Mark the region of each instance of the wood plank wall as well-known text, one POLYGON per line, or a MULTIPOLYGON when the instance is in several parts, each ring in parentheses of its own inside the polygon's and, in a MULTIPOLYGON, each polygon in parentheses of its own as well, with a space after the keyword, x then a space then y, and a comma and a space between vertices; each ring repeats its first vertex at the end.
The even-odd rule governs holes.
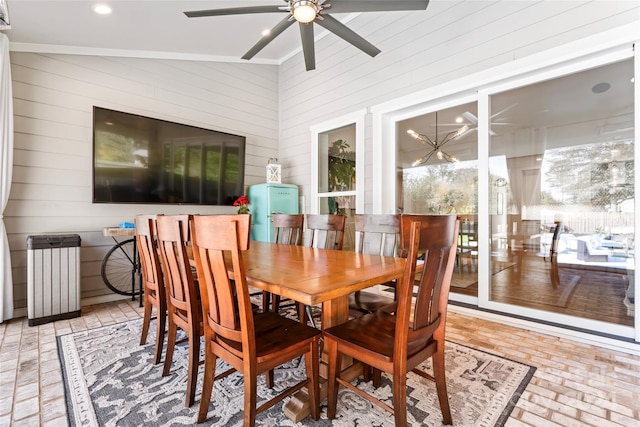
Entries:
POLYGON ((96 106, 247 136, 245 185, 264 182, 266 159, 278 156, 279 111, 278 94, 278 67, 271 65, 239 64, 46 54, 11 52, 14 105, 15 143, 13 181, 9 202, 4 215, 11 249, 15 308, 26 307, 26 281, 27 273, 26 240, 29 235, 78 233, 81 237, 81 290, 83 299, 109 294, 100 277, 101 260, 114 241, 102 235, 101 228, 132 220, 137 213, 211 213, 236 212, 234 207, 188 207, 153 205, 92 204, 92 106, 96 106))

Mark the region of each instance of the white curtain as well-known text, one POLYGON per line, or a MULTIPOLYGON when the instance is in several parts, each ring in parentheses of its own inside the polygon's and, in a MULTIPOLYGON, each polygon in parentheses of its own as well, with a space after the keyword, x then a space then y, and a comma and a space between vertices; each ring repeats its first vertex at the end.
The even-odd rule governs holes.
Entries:
POLYGON ((511 191, 512 205, 518 212, 511 212, 520 214, 523 219, 530 219, 526 209, 540 204, 540 190, 541 184, 540 169, 532 167, 535 161, 533 156, 506 159, 509 177, 509 186, 511 191))
POLYGON ((8 201, 12 178, 13 152, 13 118, 12 85, 10 70, 9 45, 8 37, 0 32, 0 323, 13 317, 13 286, 10 251, 3 215, 8 201))

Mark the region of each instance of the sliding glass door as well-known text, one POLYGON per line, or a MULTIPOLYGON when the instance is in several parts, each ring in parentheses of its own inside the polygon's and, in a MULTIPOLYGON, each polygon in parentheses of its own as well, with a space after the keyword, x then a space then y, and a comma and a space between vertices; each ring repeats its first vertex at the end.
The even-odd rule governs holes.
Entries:
POLYGON ((394 123, 396 140, 396 205, 399 212, 429 214, 455 214, 461 219, 457 255, 450 300, 475 305, 483 309, 536 320, 573 329, 629 337, 635 337, 635 273, 636 183, 635 114, 634 58, 627 52, 621 52, 617 57, 591 61, 568 68, 502 81, 478 90, 475 97, 465 94, 426 101, 415 108, 413 116, 401 109, 394 123))
POLYGON ((635 217, 634 106, 633 61, 629 59, 493 94, 489 98, 489 215, 491 243, 489 301, 538 310, 624 326, 634 326, 635 217))

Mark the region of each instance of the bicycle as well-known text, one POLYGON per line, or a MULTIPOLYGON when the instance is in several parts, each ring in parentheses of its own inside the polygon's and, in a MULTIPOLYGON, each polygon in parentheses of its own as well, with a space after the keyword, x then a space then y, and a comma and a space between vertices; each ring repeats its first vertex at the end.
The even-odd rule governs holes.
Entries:
MULTIPOLYGON (((140 277, 140 263, 135 238, 130 238, 126 240, 119 242, 111 235, 116 243, 106 254, 101 263, 101 276, 106 286, 114 292, 122 295, 131 296, 133 301, 142 291, 140 277)), ((105 230, 105 235, 108 235, 109 231, 105 230)))

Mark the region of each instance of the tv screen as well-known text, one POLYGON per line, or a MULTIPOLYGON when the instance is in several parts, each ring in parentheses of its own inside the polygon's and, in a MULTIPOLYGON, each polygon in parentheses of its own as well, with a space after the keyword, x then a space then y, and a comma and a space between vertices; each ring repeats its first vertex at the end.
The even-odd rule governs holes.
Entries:
POLYGON ((244 192, 245 137, 93 106, 93 203, 143 203, 166 204, 230 205, 244 192))

